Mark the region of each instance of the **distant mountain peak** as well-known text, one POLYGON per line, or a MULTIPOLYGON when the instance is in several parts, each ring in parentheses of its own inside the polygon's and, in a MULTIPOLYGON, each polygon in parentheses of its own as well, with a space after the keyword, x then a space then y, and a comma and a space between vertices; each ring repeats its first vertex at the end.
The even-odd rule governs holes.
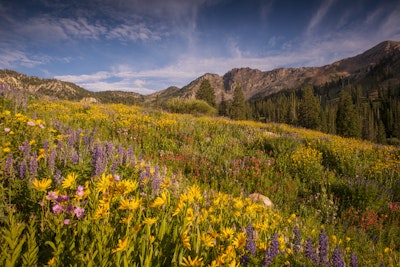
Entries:
POLYGON ((242 89, 246 99, 250 99, 256 96, 266 96, 277 92, 283 89, 297 88, 306 85, 319 85, 346 77, 356 80, 363 79, 376 65, 389 64, 386 69, 391 69, 390 84, 400 84, 400 42, 388 40, 380 43, 360 54, 320 67, 280 68, 269 71, 263 71, 246 67, 232 69, 222 76, 212 73, 206 73, 181 88, 172 86, 164 90, 145 96, 131 92, 94 92, 88 91, 74 84, 51 79, 43 79, 32 77, 9 70, 0 70, 0 83, 7 84, 16 88, 70 100, 79 100, 92 97, 102 102, 139 103, 144 101, 151 102, 161 102, 174 97, 189 98, 195 98, 196 93, 204 79, 208 79, 215 92, 217 103, 223 98, 227 100, 232 99, 234 88, 239 85, 242 89))

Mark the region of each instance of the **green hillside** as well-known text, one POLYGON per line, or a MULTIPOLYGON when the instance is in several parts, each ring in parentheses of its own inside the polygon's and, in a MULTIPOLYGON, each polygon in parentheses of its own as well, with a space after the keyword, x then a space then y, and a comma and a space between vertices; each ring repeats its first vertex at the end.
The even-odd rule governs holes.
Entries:
POLYGON ((66 101, 48 101, 27 95, 18 90, 2 93, 0 98, 0 263, 4 266, 400 266, 400 149, 393 146, 385 146, 293 127, 283 124, 242 121, 168 113, 120 104, 85 104, 66 101), (268 196, 273 203, 273 207, 267 207, 248 196, 255 192, 268 196))

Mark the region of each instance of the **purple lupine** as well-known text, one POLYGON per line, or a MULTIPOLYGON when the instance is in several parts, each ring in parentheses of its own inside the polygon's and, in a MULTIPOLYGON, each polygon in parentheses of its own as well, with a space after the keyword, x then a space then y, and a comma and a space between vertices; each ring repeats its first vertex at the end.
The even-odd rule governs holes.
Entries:
POLYGON ((49 148, 49 144, 48 140, 44 140, 43 143, 43 149, 45 150, 46 154, 49 148))
POLYGON ((339 246, 336 246, 333 253, 332 258, 332 266, 335 267, 345 267, 345 262, 342 256, 341 250, 340 250, 339 246))
POLYGON ((31 157, 29 165, 29 169, 31 177, 31 178, 35 178, 37 174, 38 166, 37 155, 35 151, 34 153, 31 157))
POLYGON ((264 258, 263 266, 270 266, 273 262, 273 261, 279 254, 279 244, 278 239, 276 234, 274 234, 271 241, 270 247, 266 250, 264 258))
POLYGON ((328 249, 329 245, 328 242, 328 238, 325 229, 322 229, 319 236, 319 250, 318 248, 319 256, 319 264, 322 265, 327 266, 329 265, 328 258, 328 249))
POLYGON ((19 148, 22 149, 24 158, 27 159, 29 159, 31 149, 30 145, 28 141, 25 141, 22 147, 19 148))
POLYGON ((250 222, 246 228, 246 237, 247 235, 246 244, 246 248, 254 257, 256 253, 256 245, 254 241, 254 229, 251 223, 250 222))
POLYGON ((114 144, 110 141, 111 142, 106 142, 105 145, 105 152, 107 156, 107 158, 111 159, 112 158, 114 157, 114 144))
POLYGON ((136 159, 133 147, 131 146, 129 146, 127 151, 126 154, 126 160, 125 158, 126 163, 130 163, 132 167, 135 167, 136 163, 136 159))
POLYGON ((75 132, 73 130, 69 130, 68 133, 69 134, 68 139, 68 145, 71 147, 75 146, 74 145, 76 140, 75 136, 75 132))
POLYGON ((240 265, 243 266, 247 266, 250 262, 251 259, 249 255, 247 254, 246 254, 240 257, 240 265))
POLYGON ((79 163, 79 156, 77 152, 75 151, 72 152, 71 160, 72 164, 73 164, 75 165, 79 163))
MULTIPOLYGON (((158 166, 157 167, 156 165, 154 174, 151 181, 151 183, 152 191, 156 193, 159 192, 162 180, 160 176, 160 174, 158 166)), ((150 167, 148 167, 148 174, 150 177, 150 167)), ((147 168, 146 169, 147 171, 147 168)))
POLYGON ((62 140, 58 140, 57 144, 57 148, 58 150, 62 150, 63 144, 62 140))
POLYGON ((312 240, 310 236, 309 240, 308 238, 305 245, 305 254, 306 258, 313 262, 313 263, 317 264, 318 262, 317 257, 313 248, 312 240))
POLYGON ((92 154, 92 163, 94 166, 94 176, 98 176, 99 175, 104 171, 105 159, 104 151, 98 143, 93 149, 92 154))
POLYGON ((295 225, 294 230, 294 243, 293 250, 296 254, 297 253, 301 251, 301 233, 297 225, 296 227, 295 225))
POLYGON ((351 254, 350 262, 350 266, 353 267, 358 267, 358 256, 354 253, 351 254))
POLYGON ((125 150, 123 146, 121 145, 119 145, 117 150, 118 156, 118 163, 121 165, 125 164, 125 150))
POLYGON ((6 160, 5 167, 5 172, 6 176, 11 176, 13 171, 13 157, 11 153, 7 158, 6 160))
POLYGON ((83 140, 85 147, 89 147, 90 143, 89 135, 87 134, 85 134, 83 138, 83 140))
POLYGON ((61 214, 63 212, 63 208, 60 204, 56 203, 58 204, 55 204, 52 208, 53 213, 56 214, 61 214))
POLYGON ((54 148, 52 151, 51 149, 50 155, 48 159, 48 167, 52 175, 54 172, 54 171, 56 160, 56 151, 54 148))
POLYGON ((114 158, 113 157, 112 163, 110 168, 110 172, 111 174, 115 174, 117 172, 118 164, 118 160, 114 158))
POLYGON ((25 161, 26 160, 24 160, 20 162, 19 165, 19 176, 22 180, 23 179, 26 177, 27 165, 25 161))
POLYGON ((85 209, 80 207, 76 207, 74 210, 74 212, 77 217, 77 218, 81 218, 85 215, 84 214, 85 209))
POLYGON ((103 174, 103 159, 100 157, 96 159, 94 170, 94 176, 97 176, 101 174, 102 172, 103 174))

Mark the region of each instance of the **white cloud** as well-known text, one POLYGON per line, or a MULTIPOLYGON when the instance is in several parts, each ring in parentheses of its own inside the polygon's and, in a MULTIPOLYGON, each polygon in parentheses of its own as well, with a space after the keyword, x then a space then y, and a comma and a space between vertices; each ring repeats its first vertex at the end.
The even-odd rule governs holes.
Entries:
POLYGON ((307 28, 307 33, 310 34, 311 34, 318 25, 322 23, 321 22, 324 18, 327 13, 335 0, 324 0, 321 5, 317 11, 313 16, 310 21, 307 28))
POLYGON ((11 49, 0 49, 0 66, 4 67, 5 68, 13 68, 17 66, 21 66, 31 68, 39 66, 49 62, 49 57, 45 56, 35 56, 33 57, 28 55, 22 51, 11 49))
POLYGON ((150 30, 144 23, 140 23, 138 24, 122 24, 110 29, 106 34, 106 38, 110 39, 127 40, 135 41, 136 40, 140 40, 144 41, 149 40, 157 40, 161 39, 161 33, 159 33, 155 31, 150 30))
POLYGON ((84 39, 96 39, 107 32, 107 28, 99 23, 100 22, 95 22, 91 23, 85 18, 81 17, 77 19, 66 18, 58 20, 59 19, 52 19, 56 25, 60 25, 63 29, 67 36, 71 36, 78 37, 84 39))

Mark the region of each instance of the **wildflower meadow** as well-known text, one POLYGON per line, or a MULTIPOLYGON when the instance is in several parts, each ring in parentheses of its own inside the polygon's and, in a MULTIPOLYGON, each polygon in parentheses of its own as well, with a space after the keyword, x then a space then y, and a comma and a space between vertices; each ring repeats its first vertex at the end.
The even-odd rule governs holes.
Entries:
POLYGON ((379 145, 356 139, 349 139, 281 124, 229 120, 224 118, 172 114, 157 110, 114 104, 88 104, 39 98, 2 84, 0 99, 0 261, 1 266, 268 266, 400 266, 400 151, 399 147, 379 145), (256 192, 269 197, 274 205, 270 208, 248 196, 256 192))

